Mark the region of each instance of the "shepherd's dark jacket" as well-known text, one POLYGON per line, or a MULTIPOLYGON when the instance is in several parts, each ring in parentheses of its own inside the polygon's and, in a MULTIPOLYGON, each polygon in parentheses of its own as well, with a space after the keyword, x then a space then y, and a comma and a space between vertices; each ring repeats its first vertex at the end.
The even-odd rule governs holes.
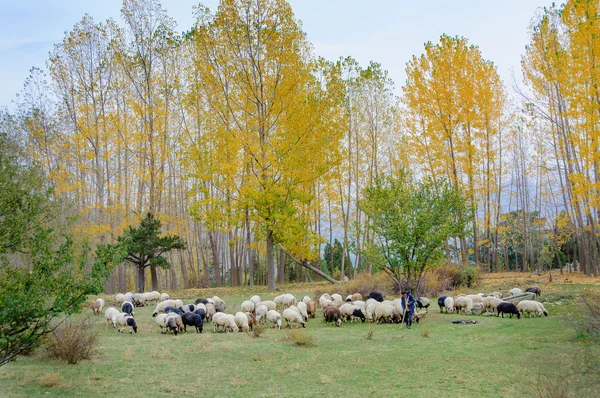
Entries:
MULTIPOLYGON (((408 305, 408 311, 411 311, 409 312, 414 313, 415 309, 415 306, 416 302, 414 297, 409 293, 407 293, 408 305)), ((406 298, 404 297, 402 297, 402 301, 401 301, 403 309, 404 308, 406 308, 406 298)))

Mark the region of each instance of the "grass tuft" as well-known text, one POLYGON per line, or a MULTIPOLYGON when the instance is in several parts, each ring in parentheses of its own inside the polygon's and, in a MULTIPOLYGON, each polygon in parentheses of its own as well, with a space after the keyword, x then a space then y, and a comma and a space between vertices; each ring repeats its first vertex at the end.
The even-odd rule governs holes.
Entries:
POLYGON ((429 328, 425 329, 424 328, 421 332, 422 337, 426 338, 430 338, 431 336, 431 332, 429 328))
POLYGON ((248 336, 250 336, 254 338, 257 338, 265 331, 266 327, 264 324, 260 323, 255 323, 250 331, 246 332, 248 336))
POLYGON ((49 388, 55 387, 59 385, 62 381, 62 377, 59 373, 51 372, 53 373, 48 373, 44 374, 41 378, 41 383, 44 387, 49 388))
POLYGON ((373 337, 375 333, 375 329, 370 329, 364 337, 365 340, 373 340, 373 337))
POLYGON ((315 339, 313 335, 300 329, 294 329, 285 336, 284 341, 292 342, 294 345, 301 346, 313 346, 315 339))

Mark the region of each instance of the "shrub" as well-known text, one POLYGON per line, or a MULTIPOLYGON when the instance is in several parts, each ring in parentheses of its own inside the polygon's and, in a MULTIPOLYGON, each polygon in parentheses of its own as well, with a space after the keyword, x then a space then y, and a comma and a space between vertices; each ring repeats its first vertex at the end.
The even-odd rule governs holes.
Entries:
POLYGON ((46 343, 47 353, 50 358, 65 360, 71 364, 75 364, 84 359, 89 359, 92 353, 96 350, 98 341, 98 334, 91 331, 91 323, 88 318, 78 322, 73 322, 68 318, 62 325, 56 328, 49 335, 46 343))
POLYGON ((579 315, 575 320, 575 327, 580 338, 587 341, 594 342, 600 342, 600 292, 594 291, 590 289, 586 289, 583 295, 579 299, 578 310, 579 308, 579 315))
POLYGON ((255 323, 250 331, 246 332, 248 335, 254 338, 256 338, 260 337, 260 336, 265 329, 265 325, 262 323, 256 322, 258 323, 255 323))
POLYGON ((41 379, 41 383, 44 387, 49 388, 54 387, 58 385, 62 382, 62 378, 60 374, 58 373, 47 373, 43 375, 41 379))
POLYGON ((288 333, 284 339, 285 341, 289 341, 298 346, 310 346, 314 345, 315 339, 313 335, 309 333, 299 329, 294 329, 288 333))

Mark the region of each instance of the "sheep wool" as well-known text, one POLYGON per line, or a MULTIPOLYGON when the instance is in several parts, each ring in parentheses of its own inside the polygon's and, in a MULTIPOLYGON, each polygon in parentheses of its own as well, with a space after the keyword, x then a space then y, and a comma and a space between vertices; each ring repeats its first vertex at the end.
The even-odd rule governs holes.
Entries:
POLYGON ((237 312, 234 317, 235 322, 239 329, 244 332, 248 332, 250 329, 248 316, 243 312, 237 312))
POLYGON ((298 325, 302 325, 303 328, 306 327, 305 322, 302 317, 298 311, 293 309, 291 307, 286 309, 283 312, 283 317, 286 321, 286 326, 291 327, 294 323, 298 328, 298 325))
POLYGON ((297 307, 299 311, 301 316, 303 317, 304 321, 307 321, 308 319, 308 307, 306 303, 304 302, 299 302, 297 305, 297 307))
MULTIPOLYGON (((266 315, 267 320, 271 322, 272 326, 278 329, 281 329, 281 316, 277 311, 273 310, 269 310, 266 315)), ((293 312, 295 311, 291 310, 289 310, 293 312)))

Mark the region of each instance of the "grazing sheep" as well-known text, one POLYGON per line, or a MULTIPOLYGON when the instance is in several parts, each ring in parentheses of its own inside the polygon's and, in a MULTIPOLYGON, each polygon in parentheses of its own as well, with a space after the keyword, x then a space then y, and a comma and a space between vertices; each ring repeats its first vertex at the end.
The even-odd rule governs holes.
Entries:
POLYGON ((267 315, 268 311, 270 311, 267 306, 263 305, 264 304, 259 304, 255 311, 256 320, 257 322, 267 315))
POLYGON ((276 310, 277 308, 277 304, 273 301, 263 301, 259 303, 259 305, 263 305, 267 307, 269 311, 270 310, 276 310))
POLYGON ((328 306, 331 306, 329 305, 335 306, 333 301, 332 300, 324 299, 320 304, 323 309, 328 306))
POLYGON ((226 333, 232 332, 236 333, 240 331, 235 321, 234 315, 229 314, 225 314, 225 318, 224 327, 226 333))
POLYGON ((213 314, 212 320, 213 328, 213 332, 221 331, 220 330, 222 327, 224 331, 226 322, 227 314, 220 312, 213 314))
POLYGON ((329 294, 325 293, 326 294, 321 295, 318 301, 319 301, 319 305, 323 308, 327 305, 329 301, 333 301, 333 300, 329 294))
POLYGON ((524 317, 526 312, 530 318, 532 313, 538 316, 548 316, 548 313, 544 307, 542 303, 532 300, 523 300, 517 304, 517 307, 524 317))
POLYGON ((183 314, 181 318, 184 325, 184 330, 187 331, 187 326, 194 326, 196 330, 197 333, 202 333, 203 327, 203 318, 199 315, 192 312, 186 312, 188 313, 183 314))
POLYGON ((195 310, 195 305, 193 304, 189 304, 182 306, 180 309, 185 313, 193 313, 195 310))
POLYGON ((198 308, 193 312, 196 314, 202 317, 203 320, 206 320, 206 310, 202 308, 198 308))
POLYGON ((160 301, 161 297, 161 296, 160 292, 156 291, 153 291, 146 293, 146 301, 148 302, 153 301, 151 302, 156 302, 160 301))
POLYGON ((308 321, 308 317, 307 304, 303 302, 299 302, 297 305, 297 307, 299 311, 301 316, 303 317, 304 321, 308 321))
POLYGON ((291 325, 294 324, 298 325, 299 323, 304 329, 306 326, 305 321, 298 311, 295 310, 290 307, 290 308, 285 309, 283 312, 283 317, 286 321, 286 326, 291 328, 291 325))
POLYGON ((218 312, 225 312, 226 309, 226 305, 225 301, 224 301, 217 296, 215 296, 211 299, 214 301, 215 310, 218 312))
POLYGON ((110 307, 105 310, 105 317, 107 321, 107 325, 111 323, 114 329, 116 326, 116 318, 119 314, 119 312, 116 308, 112 307, 110 307))
POLYGON ((349 294, 346 298, 346 303, 352 302, 352 296, 350 295, 349 294))
POLYGON ((526 288, 525 292, 531 292, 537 295, 537 296, 541 296, 541 288, 538 286, 531 286, 527 288, 526 288))
POLYGON ((350 303, 346 303, 341 306, 340 306, 339 310, 341 314, 342 320, 345 322, 351 320, 353 314, 355 309, 357 309, 358 308, 354 305, 350 303))
POLYGON ((342 301, 343 303, 343 299, 341 295, 339 294, 332 294, 331 296, 331 300, 334 301, 342 301))
POLYGON ((354 293, 353 295, 352 293, 351 300, 353 302, 358 301, 362 301, 363 299, 362 295, 359 293, 354 293))
POLYGON ((166 293, 162 293, 160 296, 160 298, 159 302, 162 302, 170 299, 170 296, 166 293))
POLYGON ((397 310, 395 306, 389 304, 385 304, 381 303, 383 304, 378 305, 375 311, 375 320, 379 323, 385 322, 389 321, 393 323, 402 323, 402 316, 397 310))
POLYGON ((122 309, 121 307, 122 312, 126 313, 132 316, 134 315, 133 304, 127 301, 122 304, 122 309))
POLYGON ((195 305, 195 309, 194 312, 195 312, 200 309, 202 309, 206 314, 206 306, 204 304, 200 303, 195 305))
POLYGON ((509 291, 509 295, 512 296, 518 295, 523 293, 521 289, 517 288, 514 288, 509 291))
POLYGON ((497 307, 500 303, 505 302, 501 299, 493 296, 488 296, 483 299, 483 310, 486 311, 495 312, 497 308, 497 307))
POLYGON ((164 313, 166 314, 173 313, 180 315, 180 316, 184 314, 185 312, 181 309, 169 306, 164 309, 164 313))
POLYGON ((330 305, 334 305, 337 308, 341 307, 345 302, 342 300, 335 299, 335 301, 334 299, 330 305))
POLYGON ((180 333, 185 331, 185 326, 183 323, 181 315, 180 315, 176 313, 169 313, 168 315, 167 313, 167 318, 173 318, 175 321, 180 333))
POLYGON ((499 292, 496 291, 491 293, 487 296, 491 296, 499 299, 502 298, 502 294, 499 292))
POLYGON ((176 335, 178 334, 179 329, 175 320, 175 318, 169 316, 163 313, 156 316, 156 322, 161 329, 161 334, 165 334, 169 331, 176 335))
POLYGON ((376 308, 381 304, 375 301, 374 303, 367 303, 366 308, 366 318, 371 322, 373 322, 375 319, 375 314, 376 308))
POLYGON ((324 318, 326 323, 333 322, 335 322, 337 327, 341 326, 341 314, 339 309, 332 305, 328 306, 326 306, 323 311, 324 313, 324 318))
POLYGON ((118 293, 120 294, 116 294, 115 299, 117 303, 117 304, 121 305, 122 303, 126 301, 126 298, 124 294, 118 293))
POLYGON ((176 303, 175 304, 174 306, 177 308, 181 308, 184 305, 182 300, 178 299, 172 300, 176 303))
POLYGON ((424 308, 426 311, 426 313, 428 313, 428 309, 430 305, 430 301, 428 298, 424 297, 420 297, 416 299, 417 308, 421 308, 420 309, 424 308))
POLYGON ((446 309, 446 313, 453 313, 455 309, 454 304, 454 299, 451 297, 446 297, 446 299, 444 301, 444 305, 446 309))
POLYGON ((99 298, 95 300, 91 307, 95 315, 99 315, 101 312, 105 304, 103 299, 99 298))
POLYGON ((379 302, 383 302, 384 301, 384 297, 382 293, 380 292, 374 291, 369 294, 369 298, 371 298, 379 302))
POLYGON ((210 303, 205 304, 206 310, 206 316, 207 320, 211 320, 216 313, 217 313, 213 303, 208 302, 210 303))
POLYGON ((307 312, 308 314, 311 318, 315 318, 316 310, 316 303, 311 301, 311 302, 306 303, 307 307, 307 312))
POLYGON ((438 299, 438 305, 440 309, 440 313, 443 313, 443 309, 445 308, 445 299, 448 297, 446 296, 440 296, 438 299))
POLYGON ((250 329, 248 316, 243 312, 236 312, 235 317, 234 315, 234 320, 236 324, 241 331, 248 332, 250 329))
POLYGON ((360 300, 355 300, 357 301, 353 301, 353 304, 359 308, 364 314, 366 310, 366 303, 364 301, 360 300))
POLYGON ((123 332, 124 328, 124 327, 128 326, 132 329, 128 330, 131 335, 132 331, 136 333, 137 333, 137 327, 135 319, 129 314, 128 313, 122 312, 116 317, 116 323, 118 332, 123 332))
POLYGON ((283 295, 278 295, 280 296, 276 296, 273 300, 274 302, 277 306, 281 306, 282 304, 283 295))
POLYGON ((366 306, 370 306, 368 305, 374 303, 379 304, 379 302, 377 300, 370 298, 366 300, 366 306))
POLYGON ((497 307, 498 315, 496 316, 500 316, 500 314, 502 314, 502 318, 504 318, 504 313, 510 314, 511 319, 513 315, 517 315, 517 317, 519 320, 521 315, 518 309, 513 303, 507 302, 502 302, 504 303, 500 303, 497 307))
MULTIPOLYGON (((281 329, 281 316, 277 311, 273 310, 269 310, 266 315, 267 320, 271 322, 272 326, 278 329, 281 329)), ((291 312, 295 312, 296 311, 290 310, 291 312)))
POLYGON ((457 297, 455 301, 455 306, 457 310, 460 314, 464 309, 464 313, 469 315, 472 313, 473 305, 473 301, 470 297, 462 296, 461 297, 457 297))
POLYGON ((402 304, 402 300, 403 299, 399 298, 391 302, 387 300, 384 300, 381 304, 394 306, 399 314, 404 314, 405 310, 404 311, 404 307, 402 304))
POLYGON ((134 293, 132 296, 132 301, 133 305, 137 307, 144 306, 146 303, 146 296, 142 293, 134 293))
POLYGON ((352 320, 357 319, 355 318, 361 319, 362 324, 363 323, 366 321, 366 317, 361 309, 357 307, 354 311, 352 315, 352 320))
POLYGON ((199 298, 195 300, 194 304, 197 304, 195 305, 202 303, 200 304, 205 304, 205 305, 210 302, 207 299, 203 298, 199 298))
POLYGON ((302 298, 302 302, 307 303, 311 302, 312 300, 309 296, 305 296, 302 298))
POLYGON ((286 307, 289 307, 293 305, 296 305, 297 301, 297 299, 291 294, 283 294, 281 298, 281 304, 286 307))
POLYGON ((254 302, 247 300, 248 301, 244 301, 241 306, 241 310, 242 312, 253 313, 254 311, 255 306, 254 302))
POLYGON ((261 301, 260 297, 257 295, 255 295, 251 297, 249 301, 253 302, 254 306, 256 307, 261 301))

